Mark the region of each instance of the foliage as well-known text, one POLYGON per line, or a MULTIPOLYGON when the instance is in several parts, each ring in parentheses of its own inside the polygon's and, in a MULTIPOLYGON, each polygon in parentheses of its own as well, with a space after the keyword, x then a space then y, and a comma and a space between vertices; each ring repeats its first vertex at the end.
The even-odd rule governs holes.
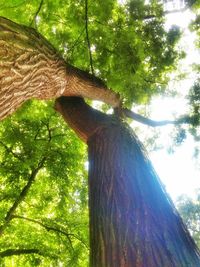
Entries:
MULTIPOLYGON (((152 95, 161 91, 165 86, 168 79, 168 72, 173 71, 175 67, 175 63, 182 54, 174 49, 174 47, 180 34, 179 30, 172 28, 169 32, 165 32, 163 25, 164 19, 161 5, 156 1, 151 1, 147 5, 145 1, 128 1, 126 5, 120 5, 117 0, 106 0, 102 5, 102 1, 88 1, 88 27, 93 63, 96 75, 102 77, 112 89, 119 92, 128 103, 137 102, 147 102, 152 95)), ((82 69, 90 70, 90 63, 88 49, 87 36, 85 30, 86 19, 85 16, 85 0, 73 1, 53 1, 49 0, 43 1, 39 12, 37 12, 41 2, 37 0, 31 1, 17 1, 5 0, 1 2, 0 11, 0 15, 7 17, 17 22, 36 27, 67 59, 67 61, 82 69)))
MULTIPOLYGON (((195 126, 192 129, 192 134, 196 137, 198 136, 196 126, 200 125, 200 121, 199 117, 200 113, 199 107, 200 101, 200 81, 199 76, 200 64, 196 64, 193 64, 194 73, 195 71, 197 73, 197 77, 196 81, 190 91, 189 96, 190 103, 192 115, 194 116, 193 126, 195 126)), ((193 11, 194 11, 195 17, 190 26, 190 29, 194 32, 196 33, 197 37, 196 43, 195 43, 198 50, 200 47, 200 41, 199 43, 200 37, 200 16, 199 11, 200 5, 199 1, 192 1, 190 2, 194 2, 194 3, 192 7, 193 11)))
POLYGON ((190 106, 191 122, 190 128, 189 130, 190 132, 194 137, 196 141, 200 141, 200 84, 198 79, 191 88, 189 92, 188 98, 190 106))
POLYGON ((35 254, 27 256, 15 256, 14 260, 9 257, 2 261, 1 266, 11 266, 11 262, 15 262, 15 266, 35 266, 39 265, 44 266, 59 266, 59 262, 65 262, 67 266, 86 266, 88 251, 88 231, 87 227, 88 223, 87 200, 87 175, 84 167, 85 157, 85 148, 65 125, 52 108, 52 103, 47 104, 43 102, 37 103, 35 101, 25 104, 20 112, 1 123, 0 128, 0 173, 1 185, 0 218, 2 226, 6 223, 5 218, 13 204, 17 201, 18 205, 12 214, 12 218, 3 230, 0 252, 9 249, 39 249, 39 255, 35 254), (39 165, 43 161, 45 162, 37 174, 31 187, 24 198, 20 200, 22 190, 31 178, 31 174, 39 165))
POLYGON ((177 200, 177 205, 178 209, 192 236, 196 242, 200 249, 200 191, 199 189, 196 193, 196 195, 195 199, 193 199, 185 195, 180 196, 177 200))
MULTIPOLYGON (((54 111, 51 102, 28 101, 17 113, 0 123, 0 184, 1 190, 0 201, 1 241, 0 246, 1 266, 88 266, 88 220, 87 199, 86 156, 86 149, 54 111), (24 254, 19 256, 3 257, 1 253, 9 249, 21 250, 30 249, 35 249, 38 253, 24 254)), ((138 103, 147 103, 152 95, 163 92, 169 79, 169 73, 175 70, 177 61, 183 54, 174 48, 180 36, 179 28, 173 27, 168 33, 164 29, 164 17, 162 7, 158 1, 129 0, 124 6, 116 0, 109 0, 103 1, 88 1, 88 26, 92 57, 92 62, 96 75, 104 79, 111 88, 121 94, 127 104, 138 103)), ((85 0, 70 1, 60 0, 1 0, 0 7, 0 15, 20 23, 34 27, 50 41, 70 63, 82 69, 91 70, 88 42, 86 33, 85 0)))

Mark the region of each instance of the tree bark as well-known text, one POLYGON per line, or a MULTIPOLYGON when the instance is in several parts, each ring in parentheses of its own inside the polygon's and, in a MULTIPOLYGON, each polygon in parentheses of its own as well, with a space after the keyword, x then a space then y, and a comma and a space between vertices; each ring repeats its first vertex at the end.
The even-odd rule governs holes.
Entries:
POLYGON ((194 242, 171 201, 150 162, 142 145, 129 127, 114 117, 106 115, 92 109, 81 100, 74 98, 62 98, 57 100, 56 104, 57 108, 72 127, 84 141, 88 142, 89 164, 89 202, 90 224, 90 267, 97 267, 200 267, 200 257, 199 252, 194 242))
POLYGON ((142 146, 135 136, 128 131, 126 127, 117 123, 114 125, 110 125, 97 131, 88 141, 90 166, 89 173, 90 203, 89 205, 91 213, 90 218, 91 250, 91 266, 128 267, 169 267, 173 266, 180 267, 191 267, 200 266, 200 258, 196 247, 169 197, 166 193, 161 183, 143 150, 142 146))
POLYGON ((22 103, 31 98, 46 99, 52 99, 63 95, 66 96, 78 96, 87 97, 93 99, 100 100, 114 107, 118 106, 120 104, 119 97, 117 94, 107 88, 101 80, 86 72, 67 64, 50 43, 33 28, 28 27, 17 24, 5 18, 0 17, 0 120, 1 120, 16 110, 22 103))

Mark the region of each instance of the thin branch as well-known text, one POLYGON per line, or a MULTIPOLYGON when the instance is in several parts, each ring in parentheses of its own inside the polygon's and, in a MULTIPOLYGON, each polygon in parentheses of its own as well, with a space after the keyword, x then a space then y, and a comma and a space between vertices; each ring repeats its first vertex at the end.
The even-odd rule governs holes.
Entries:
POLYGON ((82 36, 85 31, 85 27, 84 26, 83 30, 82 30, 77 38, 71 46, 70 48, 69 46, 69 51, 67 51, 71 53, 72 56, 74 51, 74 50, 76 47, 76 46, 80 45, 78 44, 82 42, 80 40, 82 36))
POLYGON ((88 0, 85 0, 85 26, 86 36, 88 47, 89 56, 90 62, 90 66, 92 74, 94 75, 93 58, 92 60, 91 46, 89 37, 88 24, 88 0))
POLYGON ((37 168, 33 170, 26 185, 25 185, 20 194, 11 207, 8 211, 5 217, 4 222, 5 223, 0 226, 0 235, 2 234, 4 230, 10 222, 12 218, 12 216, 18 207, 24 199, 28 193, 29 190, 37 175, 39 171, 43 166, 46 159, 44 156, 43 158, 39 163, 37 168))
POLYGON ((34 254, 32 253, 40 254, 40 253, 39 249, 7 249, 7 250, 0 252, 0 257, 4 257, 16 255, 29 254, 34 254))
POLYGON ((44 228, 48 231, 53 231, 61 234, 67 237, 68 240, 73 250, 72 240, 71 242, 70 236, 71 236, 75 238, 85 245, 86 248, 88 248, 87 244, 76 235, 71 233, 66 233, 68 232, 58 229, 58 228, 47 225, 37 220, 33 219, 18 215, 12 215, 12 218, 10 219, 22 219, 27 221, 32 222, 39 225, 44 228))
POLYGON ((73 250, 73 246, 70 238, 69 237, 70 234, 67 233, 61 230, 54 227, 49 226, 37 220, 28 218, 23 216, 15 215, 13 215, 11 219, 17 218, 20 219, 26 220, 30 222, 32 222, 39 225, 44 228, 48 231, 54 231, 60 233, 61 233, 66 236, 73 250))
POLYGON ((166 120, 158 121, 147 118, 128 109, 122 109, 122 114, 123 114, 127 117, 135 120, 136 121, 141 123, 152 127, 165 126, 171 124, 175 125, 182 124, 191 124, 192 117, 186 116, 180 118, 176 120, 166 120))
POLYGON ((18 153, 13 152, 11 148, 10 148, 5 144, 1 141, 0 140, 0 144, 4 147, 7 152, 11 154, 16 158, 21 161, 23 159, 19 158, 21 157, 16 154, 18 153))
POLYGON ((44 2, 44 0, 41 0, 40 4, 34 16, 32 22, 31 20, 30 26, 32 26, 34 22, 34 26, 38 25, 37 24, 37 21, 36 20, 39 13, 41 9, 44 2))

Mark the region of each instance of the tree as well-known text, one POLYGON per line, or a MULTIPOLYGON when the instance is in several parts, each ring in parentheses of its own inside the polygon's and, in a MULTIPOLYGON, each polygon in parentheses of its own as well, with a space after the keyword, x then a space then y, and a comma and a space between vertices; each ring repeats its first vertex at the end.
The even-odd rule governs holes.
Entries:
MULTIPOLYGON (((154 1, 149 3, 130 1, 124 6, 113 0, 88 2, 84 1, 36 1, 22 3, 17 1, 2 1, 0 14, 21 24, 19 25, 5 19, 1 19, 0 67, 5 76, 5 47, 11 52, 11 66, 17 53, 27 49, 35 52, 37 59, 40 54, 45 55, 44 65, 48 63, 48 70, 45 76, 42 72, 35 84, 33 83, 34 92, 31 91, 31 97, 44 98, 53 98, 62 95, 67 87, 63 86, 67 81, 69 74, 66 70, 66 64, 64 60, 67 53, 67 67, 83 84, 75 94, 99 99, 106 101, 114 98, 114 102, 107 101, 114 106, 119 104, 117 93, 124 99, 124 103, 128 108, 133 103, 148 103, 152 95, 164 91, 169 77, 169 73, 175 69, 177 60, 184 55, 175 49, 175 45, 180 36, 178 28, 173 28, 167 33, 162 26, 164 20, 162 6, 154 1), (106 82, 107 86, 116 92, 111 94, 103 84, 102 97, 98 97, 102 83, 99 79, 94 78, 94 74, 106 82), (95 97, 93 91, 88 89, 88 84, 94 88, 94 82, 97 89, 95 97), (40 31, 53 45, 55 49, 37 32, 40 31), (48 95, 45 87, 41 83, 44 78, 48 85, 48 95), (87 94, 82 94, 83 88, 87 90, 87 94), (36 32, 30 26, 37 28, 36 32), (88 76, 88 70, 93 74, 88 76), (39 41, 40 46, 34 42, 39 41), (52 65, 57 66, 55 70, 52 65), (17 49, 22 46, 22 50, 17 49), (92 92, 92 97, 88 92, 92 92)), ((46 265, 87 266, 88 245, 87 220, 87 194, 84 164, 86 158, 84 153, 85 149, 56 115, 52 109, 52 102, 43 102, 29 101, 15 114, 1 122, 0 129, 1 171, 2 187, 3 193, 1 199, 1 252, 2 264, 9 266, 11 261, 17 266, 31 265, 29 266, 46 265), (77 162, 82 163, 82 167, 78 166, 77 162)), ((1 119, 10 112, 8 98, 3 103, 4 108, 1 109, 1 119)), ((29 79, 37 68, 28 68, 27 74, 19 73, 29 79)), ((196 259, 195 248, 188 234, 186 234, 194 254, 194 262, 196 259)), ((26 94, 26 98, 16 98, 20 103, 30 97, 26 94)), ((9 66, 9 75, 13 74, 17 77, 16 68, 13 73, 9 66)), ((9 96, 9 91, 3 91, 3 96, 9 96)), ((1 89, 4 81, 1 75, 1 89)), ((20 91, 18 87, 16 94, 20 91)))
POLYGON ((200 266, 200 256, 197 248, 195 244, 172 203, 144 152, 142 146, 129 128, 113 116, 105 115, 97 111, 93 110, 80 99, 72 99, 62 98, 57 100, 56 106, 58 110, 69 124, 88 145, 89 157, 89 201, 90 223, 90 266, 94 267, 103 266, 123 267, 136 266, 184 266, 200 266))
POLYGON ((180 213, 192 236, 196 242, 199 248, 200 246, 200 231, 199 227, 200 223, 200 202, 199 191, 197 191, 196 194, 195 199, 192 199, 187 196, 181 195, 177 200, 177 207, 180 213))

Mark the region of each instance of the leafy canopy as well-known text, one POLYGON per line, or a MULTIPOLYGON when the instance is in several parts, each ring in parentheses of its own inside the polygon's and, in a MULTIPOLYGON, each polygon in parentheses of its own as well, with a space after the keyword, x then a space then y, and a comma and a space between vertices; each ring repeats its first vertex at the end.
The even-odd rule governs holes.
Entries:
MULTIPOLYGON (((175 50, 174 47, 180 35, 178 28, 174 27, 168 32, 165 31, 163 26, 164 22, 162 7, 158 1, 150 1, 148 5, 143 1, 128 1, 126 5, 122 5, 118 0, 110 0, 102 1, 98 0, 96 1, 89 1, 87 6, 88 24, 88 30, 90 45, 95 73, 106 81, 109 87, 120 93, 128 103, 148 101, 152 94, 160 92, 168 80, 168 72, 174 70, 176 60, 183 55, 175 50)), ((37 0, 31 1, 10 1, 3 0, 0 7, 0 15, 7 17, 16 22, 36 27, 63 55, 67 61, 82 69, 90 70, 90 62, 88 48, 88 42, 86 34, 86 9, 85 0, 81 0, 75 1, 71 0, 67 1, 62 0, 56 1, 46 0, 41 2, 37 0)))
MULTIPOLYGON (((75 136, 54 111, 52 102, 29 101, 14 115, 0 123, 0 185, 1 189, 0 202, 1 242, 0 249, 0 266, 26 266, 88 266, 88 226, 86 148, 75 136), (27 253, 32 249, 35 253, 27 253)), ((0 7, 0 15, 20 23, 37 28, 60 52, 68 62, 84 70, 91 70, 90 48, 92 56, 92 63, 95 74, 105 80, 109 87, 121 94, 128 106, 132 103, 147 103, 152 95, 162 92, 169 78, 169 73, 174 70, 178 59, 183 56, 181 52, 175 50, 175 45, 180 35, 179 28, 173 27, 168 33, 164 29, 164 18, 161 4, 157 1, 131 0, 122 6, 118 0, 89 1, 86 9, 86 1, 80 0, 42 0, 1 0, 0 7), (86 32, 86 17, 88 17, 88 36, 86 32)))

